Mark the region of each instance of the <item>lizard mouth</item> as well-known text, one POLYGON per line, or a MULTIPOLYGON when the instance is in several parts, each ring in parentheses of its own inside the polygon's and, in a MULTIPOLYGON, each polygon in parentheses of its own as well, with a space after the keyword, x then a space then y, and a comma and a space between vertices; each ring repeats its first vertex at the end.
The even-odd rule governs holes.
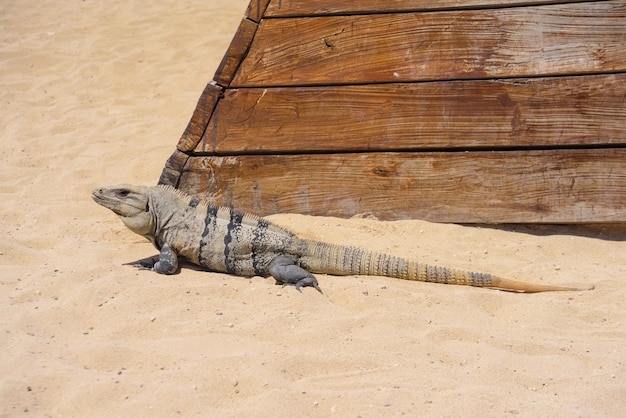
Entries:
POLYGON ((94 201, 98 204, 107 208, 118 214, 118 212, 116 209, 116 205, 109 199, 97 193, 97 191, 94 191, 91 196, 94 201))
POLYGON ((138 202, 134 201, 122 201, 108 196, 99 189, 92 190, 92 199, 100 205, 109 209, 118 215, 123 217, 132 216, 137 212, 147 211, 147 207, 140 206, 138 202), (133 208, 130 211, 129 208, 133 208))
POLYGON ((125 216, 121 211, 121 207, 120 202, 113 199, 108 198, 99 193, 99 190, 94 190, 92 193, 92 199, 100 205, 109 209, 115 213, 120 216, 125 216))
POLYGON ((91 196, 94 201, 102 205, 106 200, 104 197, 98 194, 98 191, 93 191, 91 196))
POLYGON ((108 208, 111 208, 112 204, 113 201, 100 194, 98 190, 94 190, 96 191, 93 191, 91 196, 94 201, 99 204, 108 208))

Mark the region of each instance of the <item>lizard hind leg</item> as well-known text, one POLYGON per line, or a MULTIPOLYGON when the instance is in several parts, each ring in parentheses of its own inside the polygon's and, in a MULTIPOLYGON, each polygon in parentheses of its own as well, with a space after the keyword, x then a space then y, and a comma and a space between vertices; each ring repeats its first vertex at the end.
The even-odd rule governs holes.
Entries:
POLYGON ((278 284, 287 285, 295 285, 296 289, 301 292, 301 287, 312 286, 321 293, 323 293, 318 284, 317 280, 314 275, 302 268, 296 265, 293 259, 287 255, 280 255, 273 259, 269 266, 269 271, 278 284))

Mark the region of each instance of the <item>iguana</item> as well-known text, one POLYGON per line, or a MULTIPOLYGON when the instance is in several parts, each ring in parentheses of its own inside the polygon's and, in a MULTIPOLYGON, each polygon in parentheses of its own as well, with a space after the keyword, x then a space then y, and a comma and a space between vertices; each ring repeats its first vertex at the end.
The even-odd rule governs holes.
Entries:
POLYGON ((517 292, 533 292, 579 290, 574 288, 534 284, 510 280, 490 275, 434 266, 356 247, 330 244, 318 241, 298 238, 294 233, 257 216, 241 213, 229 208, 217 207, 195 197, 191 197, 170 186, 153 186, 118 185, 95 188, 92 193, 93 200, 117 214, 128 228, 152 242, 160 252, 158 260, 143 266, 162 274, 174 274, 178 269, 178 258, 183 257, 193 263, 209 270, 249 277, 256 275, 264 277, 273 276, 277 283, 295 285, 298 290, 304 286, 311 286, 322 292, 313 273, 336 275, 372 275, 419 281, 484 287, 517 292))

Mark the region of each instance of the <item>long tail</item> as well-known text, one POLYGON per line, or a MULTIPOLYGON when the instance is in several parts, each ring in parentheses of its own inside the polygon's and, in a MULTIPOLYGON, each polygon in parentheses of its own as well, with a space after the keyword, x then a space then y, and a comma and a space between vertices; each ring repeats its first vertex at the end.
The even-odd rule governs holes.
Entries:
POLYGON ((590 290, 594 288, 584 289, 536 284, 506 279, 489 274, 472 272, 429 265, 412 261, 382 253, 374 252, 354 247, 335 245, 313 241, 305 241, 308 255, 301 257, 299 261, 300 265, 310 272, 335 275, 365 275, 384 276, 401 279, 446 284, 465 285, 497 289, 506 291, 528 293, 551 291, 569 291, 590 290))

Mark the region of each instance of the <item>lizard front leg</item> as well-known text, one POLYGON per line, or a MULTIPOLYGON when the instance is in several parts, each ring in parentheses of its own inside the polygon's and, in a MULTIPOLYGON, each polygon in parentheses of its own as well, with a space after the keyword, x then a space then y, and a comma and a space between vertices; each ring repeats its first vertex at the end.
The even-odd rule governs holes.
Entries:
POLYGON ((133 265, 143 270, 150 270, 162 274, 170 275, 175 273, 178 269, 178 257, 168 244, 164 244, 160 251, 159 257, 155 256, 149 259, 140 260, 139 262, 128 263, 129 265, 133 265))
POLYGON ((288 285, 295 285, 296 289, 301 292, 301 287, 306 286, 311 286, 318 290, 321 294, 322 292, 314 275, 302 268, 296 265, 294 261, 290 256, 284 255, 279 255, 269 264, 269 272, 276 279, 277 284, 288 285))
POLYGON ((169 275, 174 274, 178 269, 178 257, 176 253, 168 244, 164 244, 161 249, 159 257, 159 261, 155 263, 152 269, 156 272, 160 274, 164 274, 169 275))

